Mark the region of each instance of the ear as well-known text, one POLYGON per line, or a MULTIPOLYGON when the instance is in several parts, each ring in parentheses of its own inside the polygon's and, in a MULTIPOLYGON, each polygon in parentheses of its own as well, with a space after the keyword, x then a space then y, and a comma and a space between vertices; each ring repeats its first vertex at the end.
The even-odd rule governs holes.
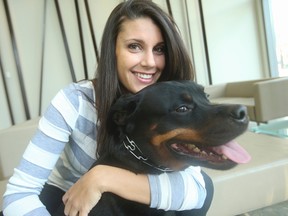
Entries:
POLYGON ((112 105, 111 110, 111 115, 113 122, 117 125, 122 126, 126 125, 128 121, 133 115, 133 114, 137 109, 138 104, 139 100, 139 96, 138 95, 134 95, 131 94, 122 96, 112 105))

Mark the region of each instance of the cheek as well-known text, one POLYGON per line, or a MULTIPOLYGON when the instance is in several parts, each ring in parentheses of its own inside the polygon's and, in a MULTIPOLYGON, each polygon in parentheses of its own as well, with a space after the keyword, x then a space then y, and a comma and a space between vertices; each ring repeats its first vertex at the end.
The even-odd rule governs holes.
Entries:
POLYGON ((125 66, 124 61, 122 61, 118 59, 117 60, 117 72, 120 77, 124 72, 123 73, 125 66))
POLYGON ((120 45, 118 41, 116 44, 116 49, 115 53, 116 55, 116 59, 118 75, 122 74, 125 69, 126 60, 125 59, 127 58, 127 54, 125 54, 124 49, 125 48, 121 46, 121 43, 120 45))
POLYGON ((117 57, 116 55, 117 63, 117 68, 118 74, 120 77, 124 75, 126 70, 127 70, 128 67, 127 60, 124 59, 130 59, 122 53, 118 53, 117 57))
POLYGON ((117 63, 117 67, 118 73, 124 73, 130 70, 133 66, 137 64, 138 60, 135 55, 132 55, 128 52, 120 52, 116 55, 117 63))
POLYGON ((162 71, 164 69, 166 61, 165 63, 165 57, 163 54, 162 56, 158 56, 155 60, 156 60, 157 67, 162 71))

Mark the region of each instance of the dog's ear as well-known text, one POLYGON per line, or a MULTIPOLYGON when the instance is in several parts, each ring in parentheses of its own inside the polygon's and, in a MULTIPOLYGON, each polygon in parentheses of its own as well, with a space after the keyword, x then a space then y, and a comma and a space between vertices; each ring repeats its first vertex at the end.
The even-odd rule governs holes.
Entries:
POLYGON ((121 97, 112 105, 111 109, 112 113, 111 113, 113 121, 116 125, 123 126, 127 124, 127 120, 131 117, 137 108, 139 100, 139 96, 138 95, 134 95, 130 94, 129 95, 125 95, 121 97))

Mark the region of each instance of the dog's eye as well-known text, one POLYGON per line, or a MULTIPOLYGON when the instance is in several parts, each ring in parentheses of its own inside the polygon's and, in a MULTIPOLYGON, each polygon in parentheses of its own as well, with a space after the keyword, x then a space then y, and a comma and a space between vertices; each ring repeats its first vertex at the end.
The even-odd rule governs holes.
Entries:
POLYGON ((176 110, 176 112, 186 112, 190 110, 187 106, 180 106, 182 107, 178 107, 176 110))

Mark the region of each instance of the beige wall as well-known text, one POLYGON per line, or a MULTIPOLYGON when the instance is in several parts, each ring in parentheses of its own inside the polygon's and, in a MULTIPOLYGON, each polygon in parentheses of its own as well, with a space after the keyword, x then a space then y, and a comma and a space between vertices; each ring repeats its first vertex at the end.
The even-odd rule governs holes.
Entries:
MULTIPOLYGON (((203 0, 203 6, 212 76, 213 83, 217 83, 235 80, 241 80, 266 77, 268 73, 266 55, 266 49, 263 36, 262 20, 260 10, 260 0, 203 0)), ((8 0, 17 44, 31 118, 38 116, 40 84, 41 60, 43 29, 44 1, 34 0, 8 0)), ((41 114, 58 90, 72 81, 55 8, 54 1, 47 0, 47 6, 44 63, 44 76, 41 114)), ((198 0, 171 0, 173 13, 187 47, 194 60, 197 73, 197 82, 207 86, 208 80, 207 69, 200 18, 198 0)), ((3 64, 4 72, 12 107, 14 117, 16 124, 25 121, 25 115, 11 41, 4 9, 3 1, 0 1, 0 56, 3 64)), ((77 80, 84 79, 84 72, 74 1, 68 0, 59 1, 77 80)), ((99 47, 102 32, 107 18, 112 9, 121 0, 89 0, 89 4, 93 20, 94 33, 99 47)), ((79 1, 82 18, 82 26, 84 34, 87 65, 89 77, 93 77, 97 64, 89 29, 83 1, 79 1)), ((4 93, 3 80, 0 75, 0 129, 11 126, 7 101, 4 93)), ((167 11, 165 0, 154 0, 167 11)))
POLYGON ((215 1, 207 0, 203 0, 203 4, 207 36, 213 83, 220 83, 233 80, 254 79, 261 77, 266 77, 268 74, 268 68, 266 56, 267 56, 263 35, 264 30, 262 25, 262 17, 261 10, 259 10, 260 5, 260 1, 242 0, 220 0, 215 1))

